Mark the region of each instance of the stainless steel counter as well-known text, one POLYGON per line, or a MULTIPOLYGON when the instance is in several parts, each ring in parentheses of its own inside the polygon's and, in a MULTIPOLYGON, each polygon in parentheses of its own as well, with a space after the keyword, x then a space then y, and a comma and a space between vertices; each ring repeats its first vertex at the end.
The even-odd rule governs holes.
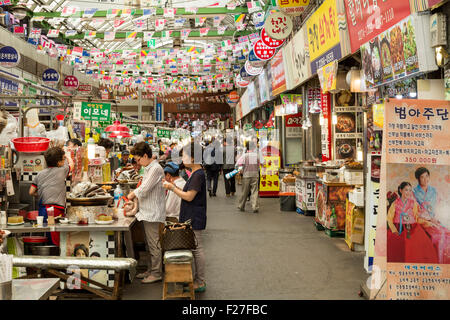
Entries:
POLYGON ((8 226, 0 226, 2 229, 7 230, 14 234, 15 233, 30 233, 53 232, 55 231, 60 232, 85 231, 94 232, 118 231, 119 232, 129 231, 131 227, 135 222, 137 218, 131 217, 119 220, 115 220, 114 223, 108 225, 92 224, 85 225, 71 224, 63 224, 57 223, 53 226, 48 226, 45 223, 43 227, 33 227, 31 223, 26 223, 22 225, 14 226, 6 225, 8 226))

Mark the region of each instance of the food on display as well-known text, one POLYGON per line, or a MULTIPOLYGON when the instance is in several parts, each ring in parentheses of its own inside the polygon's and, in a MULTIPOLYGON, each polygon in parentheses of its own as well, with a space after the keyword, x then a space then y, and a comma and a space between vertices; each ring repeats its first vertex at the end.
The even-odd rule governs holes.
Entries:
POLYGON ((9 224, 13 224, 24 223, 24 220, 22 216, 11 216, 13 217, 8 217, 8 222, 9 224))
POLYGON ((399 26, 396 26, 390 30, 390 36, 391 54, 392 64, 396 73, 401 73, 404 68, 404 63, 403 40, 403 36, 401 30, 399 26))
POLYGON ((407 20, 409 21, 403 23, 403 34, 404 52, 404 56, 407 69, 409 73, 413 72, 419 68, 419 64, 417 54, 417 49, 416 45, 414 28, 411 20, 407 20))
POLYGON ((361 47, 362 63, 364 69, 363 70, 366 82, 373 85, 374 83, 373 71, 372 66, 372 59, 369 45, 361 47))
POLYGON ((350 144, 346 143, 345 143, 341 145, 340 145, 338 149, 339 154, 344 158, 349 157, 351 157, 353 153, 353 148, 350 144))
POLYGON ((382 35, 381 46, 381 60, 383 68, 384 80, 388 79, 392 77, 392 68, 391 53, 390 46, 388 40, 385 36, 382 35))
POLYGON ((348 113, 344 114, 338 115, 338 120, 336 126, 336 132, 341 133, 347 133, 354 132, 355 128, 355 120, 354 115, 350 113, 348 113))
POLYGON ((101 214, 97 216, 97 220, 100 221, 110 221, 112 220, 112 216, 110 216, 105 214, 101 214))
POLYGON ((103 188, 93 183, 89 182, 81 182, 74 187, 69 195, 69 198, 93 198, 104 197, 109 195, 103 188))
POLYGON ((373 74, 375 83, 380 83, 382 79, 382 69, 381 60, 378 42, 378 38, 377 37, 373 43, 371 43, 372 50, 372 54, 371 58, 373 67, 373 74))

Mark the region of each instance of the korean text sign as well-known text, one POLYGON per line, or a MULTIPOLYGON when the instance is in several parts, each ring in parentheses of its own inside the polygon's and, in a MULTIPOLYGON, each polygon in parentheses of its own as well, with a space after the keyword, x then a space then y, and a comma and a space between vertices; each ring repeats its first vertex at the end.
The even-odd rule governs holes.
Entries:
POLYGON ((351 45, 351 52, 354 53, 365 43, 406 17, 410 14, 410 4, 409 0, 387 0, 383 1, 371 0, 345 0, 346 13, 351 45))
POLYGON ((381 180, 380 191, 381 197, 388 199, 387 206, 381 206, 382 215, 377 218, 385 217, 384 225, 388 225, 384 234, 377 231, 376 242, 386 243, 386 275, 387 299, 437 299, 448 300, 450 296, 450 225, 449 221, 450 191, 450 117, 449 113, 450 102, 435 100, 392 100, 386 103, 384 129, 386 138, 383 142, 385 151, 382 157, 382 171, 386 171, 385 178, 381 180))
POLYGON ((309 51, 311 63, 312 73, 316 73, 317 69, 332 61, 333 60, 341 58, 340 39, 338 24, 338 18, 336 4, 336 0, 325 0, 324 2, 310 18, 306 22, 309 51), (329 62, 327 58, 321 63, 315 60, 319 60, 329 52, 333 52, 333 56, 329 62))
POLYGON ((83 120, 101 121, 109 121, 111 117, 111 104, 107 103, 100 103, 82 102, 81 115, 81 116, 83 120))

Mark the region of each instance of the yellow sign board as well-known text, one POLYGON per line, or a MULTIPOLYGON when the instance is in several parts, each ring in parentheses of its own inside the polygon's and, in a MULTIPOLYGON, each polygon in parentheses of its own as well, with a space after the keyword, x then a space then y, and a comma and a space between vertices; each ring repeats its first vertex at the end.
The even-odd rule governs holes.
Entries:
POLYGON ((310 60, 312 61, 324 54, 338 44, 339 44, 340 40, 337 17, 336 0, 325 0, 323 4, 319 8, 306 22, 309 47, 310 60))
POLYGON ((264 156, 265 164, 260 169, 260 188, 259 190, 263 192, 266 191, 278 192, 280 188, 278 172, 280 167, 280 156, 264 156))
POLYGON ((384 104, 374 104, 373 107, 373 121, 376 126, 380 128, 383 128, 384 120, 384 104))
POLYGON ((296 16, 301 15, 309 4, 311 2, 308 0, 276 0, 277 4, 279 8, 284 14, 292 16, 296 16))

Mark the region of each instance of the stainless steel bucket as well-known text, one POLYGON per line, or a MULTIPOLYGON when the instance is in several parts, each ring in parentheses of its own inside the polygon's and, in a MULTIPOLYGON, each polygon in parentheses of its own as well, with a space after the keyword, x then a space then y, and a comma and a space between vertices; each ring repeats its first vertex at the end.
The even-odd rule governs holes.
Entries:
POLYGON ((9 282, 0 283, 0 300, 12 300, 12 281, 7 281, 9 282))

